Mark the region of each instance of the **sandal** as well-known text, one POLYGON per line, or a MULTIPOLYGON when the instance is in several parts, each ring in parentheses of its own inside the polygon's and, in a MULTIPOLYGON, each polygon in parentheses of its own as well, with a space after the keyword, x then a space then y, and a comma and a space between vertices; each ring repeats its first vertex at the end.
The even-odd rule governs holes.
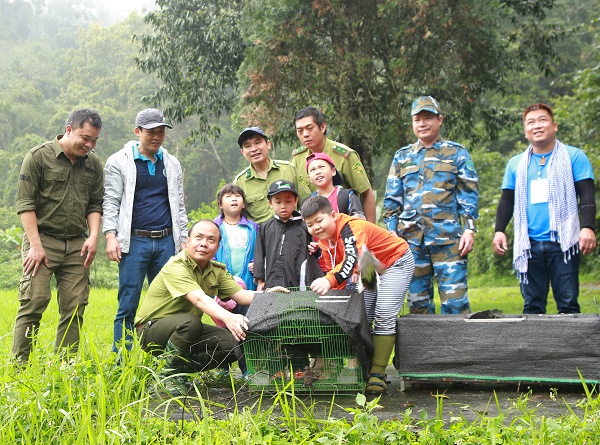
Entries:
POLYGON ((385 374, 375 373, 370 373, 368 382, 365 389, 365 393, 370 394, 382 394, 387 391, 386 378, 387 377, 385 374))

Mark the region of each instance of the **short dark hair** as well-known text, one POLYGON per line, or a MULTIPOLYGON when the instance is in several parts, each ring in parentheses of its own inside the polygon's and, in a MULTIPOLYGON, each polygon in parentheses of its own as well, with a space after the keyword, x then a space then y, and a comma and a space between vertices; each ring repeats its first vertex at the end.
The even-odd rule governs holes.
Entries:
POLYGON ((323 114, 320 110, 314 107, 305 107, 297 112, 294 119, 294 124, 300 119, 307 117, 312 117, 315 123, 320 127, 326 122, 325 116, 323 114))
POLYGON ((522 118, 523 122, 525 122, 527 114, 528 114, 532 111, 540 110, 544 110, 547 111, 551 118, 554 123, 554 115, 552 107, 546 104, 542 103, 537 103, 539 104, 533 104, 526 107, 523 113, 522 118))
POLYGON ((217 199, 217 203, 221 206, 223 197, 227 194, 231 194, 240 195, 242 198, 245 205, 246 199, 245 194, 242 188, 237 185, 233 184, 226 184, 219 190, 216 197, 217 199))
POLYGON ((305 218, 309 217, 319 212, 322 213, 329 213, 333 212, 333 208, 329 200, 323 196, 319 195, 315 195, 310 197, 306 199, 302 205, 301 210, 301 216, 305 218))
POLYGON ((216 227, 219 234, 219 243, 221 240, 221 235, 219 226, 213 220, 207 219, 202 219, 193 223, 191 227, 189 228, 188 233, 188 238, 190 233, 191 234, 196 225, 197 225, 200 223, 207 222, 211 223, 216 227))
POLYGON ((67 118, 65 126, 69 126, 75 129, 83 128, 85 123, 89 123, 96 128, 101 129, 102 127, 102 123, 101 118, 98 112, 87 108, 84 108, 73 111, 67 118))

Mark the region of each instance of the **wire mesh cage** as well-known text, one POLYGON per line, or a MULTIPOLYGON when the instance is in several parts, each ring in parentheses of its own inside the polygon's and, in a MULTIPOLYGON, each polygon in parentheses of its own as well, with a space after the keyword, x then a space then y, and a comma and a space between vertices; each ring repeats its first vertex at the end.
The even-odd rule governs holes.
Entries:
POLYGON ((313 291, 297 291, 290 294, 279 294, 273 300, 274 304, 270 306, 269 311, 274 317, 274 327, 262 332, 248 331, 244 347, 246 362, 250 378, 248 384, 251 389, 272 390, 283 387, 289 380, 294 380, 295 391, 343 392, 360 391, 364 388, 363 370, 357 360, 349 338, 342 328, 326 316, 319 308, 321 301, 313 291))

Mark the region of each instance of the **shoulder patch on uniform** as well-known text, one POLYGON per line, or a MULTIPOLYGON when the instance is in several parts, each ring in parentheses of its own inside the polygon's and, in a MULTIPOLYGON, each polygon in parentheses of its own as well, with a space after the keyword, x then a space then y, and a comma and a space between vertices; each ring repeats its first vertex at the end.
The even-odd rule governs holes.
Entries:
POLYGON ((292 156, 295 156, 304 152, 308 150, 308 148, 304 146, 301 147, 296 149, 292 152, 292 156))
POLYGON ((346 158, 348 157, 351 151, 350 149, 338 145, 334 145, 333 147, 333 151, 337 153, 346 158))
POLYGON ((251 174, 250 171, 250 167, 248 167, 239 173, 238 173, 234 179, 233 183, 235 184, 241 176, 245 175, 246 178, 249 178, 251 174))
POLYGON ((475 171, 475 168, 473 163, 471 159, 470 159, 466 161, 465 166, 467 170, 471 171, 475 171))
POLYGON ((357 174, 366 175, 363 166, 359 161, 352 166, 352 170, 356 172, 357 174))
POLYGON ((211 262, 214 267, 217 267, 225 269, 227 268, 226 264, 223 263, 213 259, 212 258, 211 262))

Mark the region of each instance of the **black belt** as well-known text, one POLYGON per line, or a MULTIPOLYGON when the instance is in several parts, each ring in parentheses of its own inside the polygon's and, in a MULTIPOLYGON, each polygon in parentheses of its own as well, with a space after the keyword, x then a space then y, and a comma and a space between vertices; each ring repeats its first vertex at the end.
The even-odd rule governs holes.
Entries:
POLYGON ((143 230, 133 229, 130 233, 134 236, 140 237, 155 238, 162 238, 168 236, 172 234, 172 228, 167 228, 160 230, 143 230))

